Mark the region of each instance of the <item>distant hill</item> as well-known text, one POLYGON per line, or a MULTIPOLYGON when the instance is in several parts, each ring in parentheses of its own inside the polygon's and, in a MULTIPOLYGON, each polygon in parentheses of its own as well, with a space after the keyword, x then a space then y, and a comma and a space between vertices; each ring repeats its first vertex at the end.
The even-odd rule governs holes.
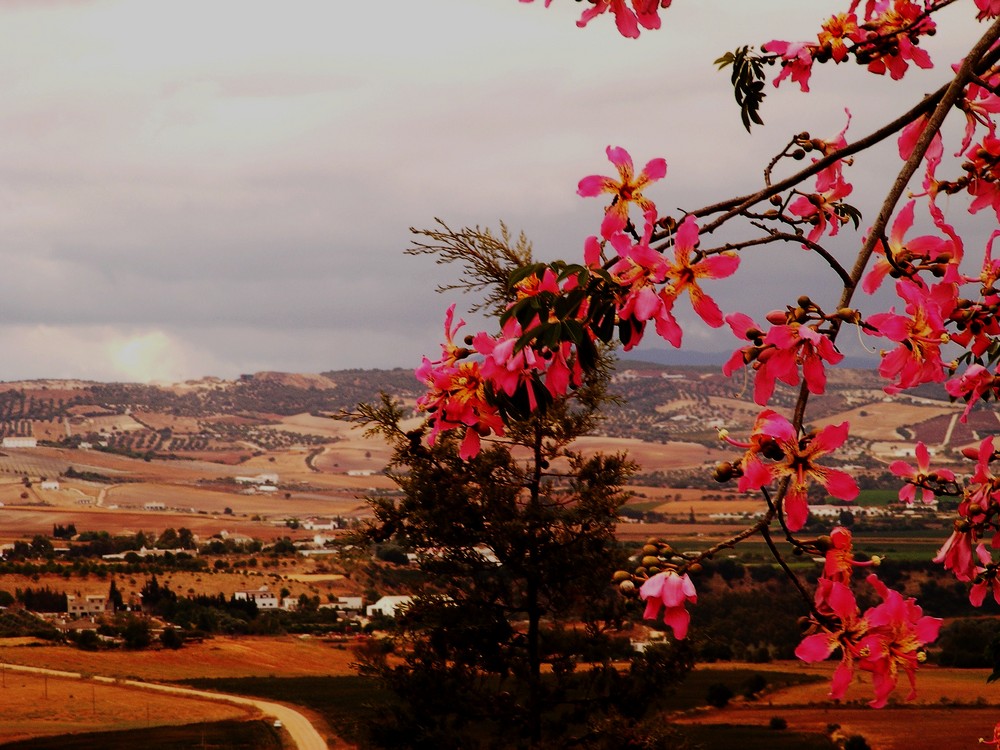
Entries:
MULTIPOLYGON (((721 367, 729 358, 732 352, 701 352, 684 349, 662 348, 644 348, 638 351, 618 352, 618 359, 623 362, 647 362, 667 366, 721 367)), ((839 366, 845 368, 871 370, 877 369, 879 360, 876 356, 868 357, 858 357, 846 356, 839 366)))
MULTIPOLYGON (((42 380, 0 384, 0 436, 31 436, 50 444, 70 447, 91 442, 102 449, 140 457, 168 456, 220 460, 222 455, 320 445, 336 438, 311 433, 287 418, 300 414, 331 416, 377 398, 382 391, 412 406, 423 390, 410 369, 346 370, 307 374, 268 372, 242 375, 236 380, 209 378, 168 385, 42 380)), ((680 364, 677 351, 643 351, 642 359, 627 355, 618 362, 611 388, 623 403, 607 409, 599 429, 603 435, 658 443, 683 441, 717 445, 717 432, 722 426, 736 434, 749 430, 760 409, 751 399, 753 383, 743 370, 726 379, 720 371, 721 354, 693 354, 688 361, 715 360, 709 364, 680 364), (649 357, 669 356, 674 360, 668 365, 647 361, 649 357)), ((984 406, 973 411, 967 423, 958 423, 959 408, 950 403, 941 385, 927 385, 889 401, 875 370, 838 368, 830 370, 827 393, 812 400, 809 416, 816 423, 850 420, 854 455, 869 461, 872 446, 922 439, 930 445, 961 446, 1000 430, 994 411, 984 406)), ((770 405, 778 409, 792 407, 798 390, 779 384, 770 405)))

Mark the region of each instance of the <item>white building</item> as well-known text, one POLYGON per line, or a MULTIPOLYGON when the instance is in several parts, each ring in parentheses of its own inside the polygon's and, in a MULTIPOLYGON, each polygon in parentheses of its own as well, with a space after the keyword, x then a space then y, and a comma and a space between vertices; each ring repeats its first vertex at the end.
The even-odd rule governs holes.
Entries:
POLYGON ((279 479, 279 475, 275 473, 264 473, 254 476, 237 476, 233 479, 239 484, 251 484, 258 485, 271 484, 273 485, 278 483, 279 479))
POLYGON ((2 448, 37 448, 37 439, 33 437, 7 436, 2 439, 2 448))
POLYGON ((67 593, 67 611, 69 615, 76 616, 83 616, 95 614, 101 614, 109 610, 108 601, 104 595, 89 595, 81 597, 67 593))
POLYGON ((403 595, 382 596, 376 603, 366 607, 366 615, 370 617, 378 615, 394 618, 398 609, 402 606, 409 605, 413 600, 413 596, 403 595))
POLYGON ((239 590, 233 593, 234 600, 242 600, 253 601, 257 606, 259 610, 275 610, 279 608, 279 599, 277 594, 271 591, 265 584, 258 589, 252 590, 239 590))

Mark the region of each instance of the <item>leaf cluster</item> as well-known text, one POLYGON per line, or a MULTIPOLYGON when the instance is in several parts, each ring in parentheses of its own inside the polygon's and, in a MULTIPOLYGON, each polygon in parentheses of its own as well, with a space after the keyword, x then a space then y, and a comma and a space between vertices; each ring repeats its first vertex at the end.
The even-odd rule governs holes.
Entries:
POLYGON ((773 58, 757 55, 752 46, 744 46, 725 54, 713 62, 721 70, 732 65, 731 78, 735 99, 741 110, 741 119, 745 129, 750 132, 752 124, 764 125, 758 111, 765 97, 764 64, 773 64, 773 58))

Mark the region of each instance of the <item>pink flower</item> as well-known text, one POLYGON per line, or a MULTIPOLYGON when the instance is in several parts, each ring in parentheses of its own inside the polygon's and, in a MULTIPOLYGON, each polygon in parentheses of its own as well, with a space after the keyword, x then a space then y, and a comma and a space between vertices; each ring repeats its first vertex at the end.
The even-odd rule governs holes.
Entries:
MULTIPOLYGON (((910 157, 920 136, 925 129, 928 121, 927 115, 923 115, 904 127, 897 142, 900 158, 905 161, 910 157)), ((931 142, 926 151, 923 159, 926 164, 923 186, 924 190, 929 190, 934 182, 937 167, 941 164, 943 153, 943 142, 940 132, 936 132, 932 138, 931 142)))
POLYGON ((831 452, 844 443, 848 436, 848 422, 828 426, 806 438, 798 439, 791 422, 771 410, 764 410, 757 418, 755 429, 758 446, 766 446, 769 438, 780 457, 772 463, 764 463, 760 448, 751 448, 743 460, 743 473, 738 486, 741 492, 760 488, 787 477, 790 481, 784 499, 784 510, 789 530, 796 531, 802 528, 808 515, 807 495, 810 481, 818 481, 832 496, 849 501, 857 497, 859 490, 853 478, 845 472, 821 466, 814 462, 821 456, 831 452))
POLYGON ((820 333, 812 326, 795 323, 774 326, 764 335, 756 324, 747 316, 739 312, 725 317, 735 335, 752 340, 754 344, 737 350, 723 366, 723 373, 729 376, 742 366, 751 365, 755 372, 754 402, 764 406, 772 395, 776 379, 795 387, 799 382, 799 367, 811 393, 822 394, 825 390, 826 378, 824 362, 835 364, 843 360, 843 355, 837 351, 828 337, 820 333))
POLYGON ((880 0, 875 3, 869 2, 867 7, 875 12, 867 15, 864 28, 870 32, 865 47, 856 51, 859 57, 863 55, 869 59, 868 71, 881 75, 887 71, 894 80, 900 80, 908 68, 907 60, 924 69, 934 67, 927 52, 918 47, 919 36, 934 33, 935 25, 929 14, 925 15, 922 7, 910 0, 880 0))
POLYGON ((979 144, 973 145, 966 154, 967 161, 962 166, 969 174, 968 191, 974 198, 969 208, 969 213, 976 213, 986 207, 992 207, 1000 220, 1000 149, 1000 140, 992 135, 986 135, 979 144))
POLYGON ((973 550, 972 546, 973 536, 967 524, 963 522, 956 522, 956 528, 948 538, 933 559, 933 562, 942 563, 944 568, 953 572, 957 580, 965 582, 972 581, 977 573, 973 558, 973 550))
POLYGON ((602 224, 602 236, 608 238, 625 227, 628 221, 629 206, 634 203, 644 214, 655 210, 655 205, 643 196, 642 191, 651 184, 666 175, 667 167, 665 160, 661 158, 650 160, 636 178, 634 174, 633 162, 628 152, 624 148, 608 146, 606 150, 608 158, 616 168, 619 174, 619 179, 596 175, 585 177, 578 184, 578 195, 585 197, 596 197, 604 193, 612 194, 613 198, 611 205, 606 209, 605 219, 602 224))
MULTIPOLYGON (((1000 98, 989 89, 974 83, 970 83, 965 90, 964 97, 956 104, 964 111, 966 118, 966 126, 962 143, 958 152, 954 156, 959 156, 970 147, 977 125, 984 125, 988 130, 990 135, 996 135, 996 125, 992 116, 1000 112, 1000 98)), ((995 86, 998 81, 995 75, 991 81, 995 86)))
POLYGON ((823 603, 822 609, 828 617, 819 631, 805 637, 795 649, 795 656, 804 662, 811 663, 825 660, 839 648, 841 652, 841 661, 834 673, 831 685, 830 698, 836 700, 842 699, 852 679, 860 642, 867 632, 868 623, 860 614, 854 595, 845 584, 821 578, 818 585, 817 600, 823 603))
POLYGON ((872 269, 865 277, 862 286, 867 293, 873 294, 887 275, 894 270, 902 274, 913 275, 917 271, 913 261, 933 260, 941 262, 937 259, 953 256, 953 244, 939 237, 925 235, 905 241, 904 236, 913 224, 915 201, 909 201, 893 222, 887 249, 881 240, 876 244, 875 252, 879 254, 872 269))
POLYGON ((646 322, 653 320, 658 334, 678 348, 681 343, 682 332, 671 311, 675 298, 659 287, 666 279, 670 266, 660 253, 652 249, 648 244, 656 214, 647 211, 644 235, 641 241, 634 245, 624 233, 617 233, 611 237, 610 243, 618 253, 618 260, 608 269, 612 280, 619 285, 617 308, 618 316, 623 323, 629 324, 628 333, 623 339, 624 350, 629 350, 640 342, 646 322))
POLYGON ((940 349, 949 339, 943 323, 955 307, 957 294, 953 284, 938 284, 928 289, 909 280, 902 279, 896 284, 897 294, 906 301, 906 315, 897 315, 894 309, 870 316, 867 322, 880 334, 900 344, 896 349, 884 354, 878 371, 884 378, 897 381, 884 388, 886 392, 892 394, 923 383, 945 381, 945 372, 940 349))
MULTIPOLYGON (((1000 0, 975 0, 976 5, 980 12, 977 17, 978 20, 983 20, 987 18, 992 18, 1000 15, 1000 0)), ((996 727, 1000 732, 1000 723, 996 727)), ((996 733, 994 739, 998 739, 996 733)))
POLYGON ((895 475, 907 480, 899 492, 900 501, 910 505, 914 502, 917 488, 921 488, 921 498, 923 503, 931 503, 934 499, 934 491, 925 484, 933 474, 933 481, 954 481, 954 474, 949 470, 944 469, 932 472, 930 468, 930 457, 926 445, 922 442, 918 442, 915 448, 915 454, 917 461, 917 465, 915 469, 905 462, 900 460, 891 463, 889 469, 895 475))
POLYGON ((878 709, 886 705, 889 695, 896 687, 900 670, 907 675, 911 688, 906 700, 911 700, 916 697, 916 685, 915 674, 919 664, 925 659, 925 645, 937 639, 942 620, 924 615, 922 611, 913 598, 905 598, 897 591, 888 589, 875 575, 870 575, 867 580, 883 598, 883 603, 866 611, 864 616, 869 625, 868 635, 861 641, 861 648, 865 655, 857 662, 860 668, 872 673, 876 698, 868 704, 878 709))
POLYGON ((673 0, 631 0, 631 9, 624 0, 589 0, 592 4, 591 8, 586 9, 577 23, 578 27, 584 27, 595 17, 604 13, 609 10, 614 14, 617 28, 620 34, 627 38, 636 38, 640 35, 639 26, 651 30, 660 28, 659 7, 668 8, 673 0))
POLYGON ((976 554, 980 562, 980 566, 976 568, 975 582, 970 591, 970 603, 976 607, 980 607, 988 593, 992 592, 994 600, 1000 605, 1000 581, 997 577, 997 565, 993 563, 991 554, 982 543, 976 547, 976 554))
POLYGON ((814 51, 813 46, 805 42, 792 42, 773 40, 763 44, 762 49, 768 53, 778 55, 781 59, 782 70, 772 83, 777 88, 783 80, 790 76, 792 81, 798 83, 802 92, 809 92, 809 80, 814 59, 813 55, 814 51))
MULTIPOLYGON (((856 560, 853 555, 853 543, 851 530, 839 526, 830 531, 831 547, 826 551, 824 563, 823 578, 832 581, 848 585, 855 567, 867 567, 877 564, 877 558, 867 561, 856 560)), ((816 597, 819 599, 819 590, 816 597)))
POLYGON ((846 221, 838 211, 840 199, 847 197, 853 190, 853 186, 841 178, 830 181, 832 175, 826 171, 817 175, 816 193, 800 196, 790 203, 788 207, 789 212, 812 224, 812 228, 807 236, 810 242, 816 242, 828 228, 830 236, 836 236, 842 223, 846 221))
POLYGON ((488 399, 486 383, 478 362, 465 359, 472 351, 454 345, 454 336, 464 324, 463 320, 452 326, 455 306, 451 305, 447 312, 445 322, 445 342, 442 346, 442 358, 432 362, 426 356, 414 375, 429 388, 428 392, 417 400, 417 409, 428 413, 428 422, 432 425, 428 440, 433 444, 440 432, 455 429, 464 429, 466 433, 459 450, 460 457, 467 460, 477 455, 480 449, 480 438, 492 433, 503 435, 503 422, 496 407, 488 399))
POLYGON ((691 615, 686 611, 686 602, 697 603, 696 589, 687 574, 679 575, 675 570, 668 570, 656 574, 644 582, 640 589, 640 597, 647 602, 643 618, 648 619, 655 619, 663 607, 663 620, 673 631, 675 638, 681 640, 686 637, 691 615))
MULTIPOLYGON (((997 723, 994 728, 992 740, 988 741, 983 738, 978 739, 981 744, 992 745, 1000 747, 1000 723, 997 723)), ((977 0, 977 3, 986 2, 990 0, 977 0)), ((1000 5, 1000 0, 993 0, 999 5, 1000 5)), ((998 8, 997 13, 1000 13, 1000 8, 998 8)))
POLYGON ((726 278, 734 273, 739 265, 739 257, 734 253, 726 252, 692 260, 692 254, 696 253, 699 231, 695 216, 688 215, 679 226, 674 237, 674 261, 669 266, 668 274, 671 280, 664 294, 675 297, 686 291, 689 294, 694 311, 709 325, 717 328, 723 326, 723 314, 713 299, 703 292, 698 282, 700 278, 717 279, 726 278))
POLYGON ((974 363, 969 365, 961 375, 946 381, 945 388, 953 398, 964 398, 968 401, 959 421, 965 423, 972 407, 985 393, 997 393, 997 377, 984 366, 974 363))

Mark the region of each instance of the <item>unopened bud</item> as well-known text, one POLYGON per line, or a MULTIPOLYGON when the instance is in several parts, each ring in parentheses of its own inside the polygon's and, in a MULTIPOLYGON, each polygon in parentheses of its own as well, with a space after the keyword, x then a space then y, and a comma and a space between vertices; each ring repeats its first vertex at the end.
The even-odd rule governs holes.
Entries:
POLYGON ((631 574, 627 571, 621 570, 617 570, 613 575, 613 582, 619 582, 631 579, 631 574))
POLYGON ((849 307, 844 307, 837 310, 836 317, 837 317, 845 322, 856 323, 860 318, 859 312, 849 307))
POLYGON ((648 555, 643 557, 641 561, 641 565, 648 568, 657 565, 660 561, 656 556, 648 555))
POLYGON ((765 317, 768 322, 777 325, 781 325, 787 322, 787 313, 784 311, 775 310, 768 313, 765 317))
POLYGON ((630 580, 623 580, 619 585, 619 589, 622 593, 627 595, 633 593, 636 588, 634 583, 630 580))
POLYGON ((715 466, 714 478, 718 483, 730 481, 733 477, 735 472, 732 463, 728 462, 720 462, 715 466))
POLYGON ((703 567, 701 564, 696 562, 697 563, 693 563, 687 567, 687 571, 691 573, 698 573, 702 571, 703 567))

